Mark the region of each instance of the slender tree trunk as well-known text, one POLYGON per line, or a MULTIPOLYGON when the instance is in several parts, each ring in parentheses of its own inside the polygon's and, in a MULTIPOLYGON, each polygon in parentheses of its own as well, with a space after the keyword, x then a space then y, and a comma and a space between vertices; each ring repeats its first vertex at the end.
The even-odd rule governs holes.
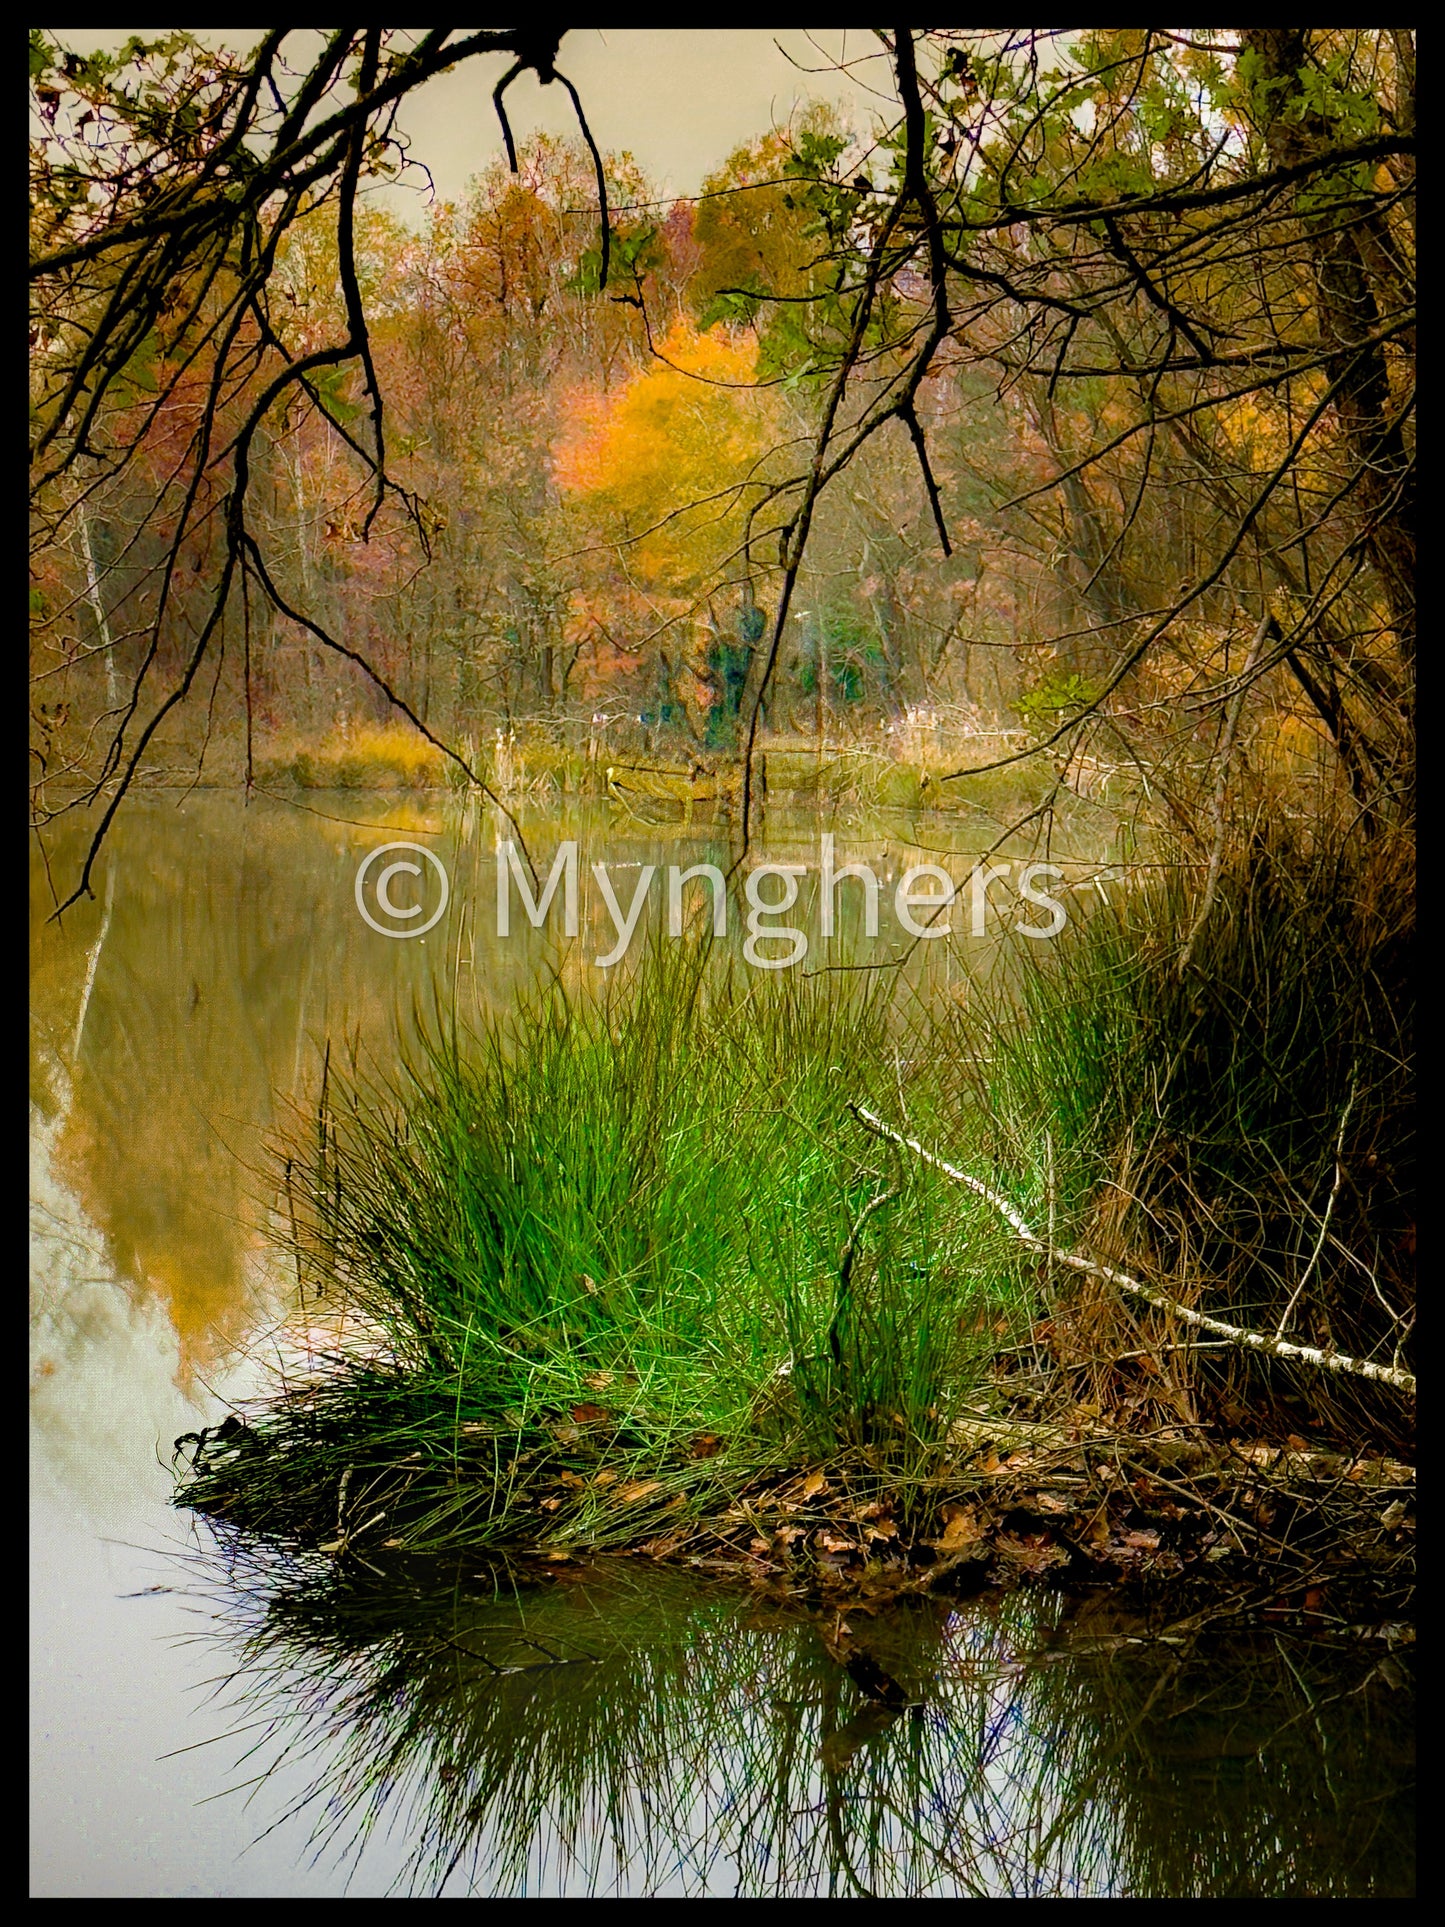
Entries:
POLYGON ((92 522, 86 504, 82 500, 79 513, 80 542, 86 581, 86 593, 96 627, 106 675, 108 709, 113 712, 120 707, 119 680, 109 622, 101 593, 100 580, 94 547, 92 522))

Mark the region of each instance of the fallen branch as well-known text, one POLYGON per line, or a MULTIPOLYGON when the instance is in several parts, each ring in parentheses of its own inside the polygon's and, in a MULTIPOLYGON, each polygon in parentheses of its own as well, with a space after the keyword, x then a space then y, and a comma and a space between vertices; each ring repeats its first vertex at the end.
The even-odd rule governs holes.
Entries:
POLYGON ((1011 1204, 979 1179, 940 1158, 913 1139, 904 1136, 862 1106, 850 1103, 849 1109, 867 1129, 912 1153, 983 1198, 1007 1221, 1023 1243, 1055 1264, 1101 1279, 1163 1311, 1241 1347, 1308 1364, 1339 1374, 1354 1375, 1392 1385, 1412 1396, 1416 1390, 1416 1377, 1399 1369, 1349 1357, 1232 1325, 1191 1309, 1118 1270, 1075 1253, 1056 1250, 1036 1234, 1011 1204))

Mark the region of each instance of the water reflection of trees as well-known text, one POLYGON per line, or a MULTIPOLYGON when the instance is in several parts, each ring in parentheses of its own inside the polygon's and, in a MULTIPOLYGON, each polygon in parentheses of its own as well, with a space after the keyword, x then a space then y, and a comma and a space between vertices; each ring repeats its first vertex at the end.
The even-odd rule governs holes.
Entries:
MULTIPOLYGON (((175 1324, 187 1370, 210 1369, 255 1324, 254 1282, 275 1184, 264 1147, 280 1103, 313 1101, 326 1042, 391 1058, 398 1022, 439 995, 466 1020, 477 1005, 504 1004, 538 971, 543 945, 494 938, 495 841, 489 817, 442 808, 440 800, 374 796, 314 799, 322 811, 211 795, 189 799, 183 821, 173 800, 138 802, 117 831, 97 903, 78 903, 61 924, 48 921, 55 902, 39 857, 31 870, 32 1099, 50 1134, 56 1173, 102 1238, 113 1273, 140 1299, 161 1302, 175 1324), (455 909, 433 945, 384 942, 360 921, 353 896, 357 863, 384 831, 438 846, 451 872, 455 909)), ((48 854, 57 873, 83 848, 83 825, 75 818, 52 833, 48 854)))
POLYGON ((233 1659, 227 1705, 247 1760, 237 1779, 303 1786, 277 1818, 306 1821, 318 1851, 356 1861, 381 1827, 410 1843, 403 1884, 418 1892, 685 1892, 792 1896, 1401 1895, 1412 1892, 1410 1697, 1402 1663, 1383 1649, 1256 1637, 1192 1650, 1136 1641, 1107 1611, 1082 1614, 1042 1596, 978 1603, 919 1602, 903 1612, 816 1621, 675 1575, 617 1563, 541 1583, 461 1565, 392 1571, 304 1569, 232 1543, 201 1568, 233 1659), (840 1644, 860 1643, 921 1705, 895 1715, 862 1694, 836 1656, 840 1644))

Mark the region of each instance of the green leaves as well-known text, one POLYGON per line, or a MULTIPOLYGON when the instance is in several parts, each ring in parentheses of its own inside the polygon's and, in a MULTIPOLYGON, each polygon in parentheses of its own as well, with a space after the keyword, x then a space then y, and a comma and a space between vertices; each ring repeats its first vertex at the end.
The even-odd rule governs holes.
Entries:
POLYGON ((1051 730, 1064 716, 1073 711, 1084 709, 1097 700, 1100 689, 1094 683, 1074 673, 1060 673, 1052 675, 1018 697, 1015 705, 1025 720, 1041 731, 1051 730))
POLYGON ((773 292, 756 277, 751 277, 742 287, 719 289, 698 314, 697 325, 701 333, 719 322, 752 326, 763 304, 775 298, 773 292))
POLYGON ((800 133, 795 146, 785 163, 785 172, 791 176, 813 180, 830 175, 839 159, 850 145, 848 137, 836 131, 822 131, 804 126, 800 133))
POLYGON ((318 370, 311 378, 311 383, 327 415, 338 424, 345 426, 355 419, 362 411, 360 406, 349 398, 348 390, 352 380, 352 370, 344 365, 335 365, 318 370))
MULTIPOLYGON (((624 287, 629 281, 635 283, 656 272, 664 265, 666 255, 657 224, 647 224, 630 227, 615 227, 611 229, 609 278, 624 287)), ((574 292, 595 295, 601 291, 601 249, 598 241, 585 249, 569 285, 574 292)))

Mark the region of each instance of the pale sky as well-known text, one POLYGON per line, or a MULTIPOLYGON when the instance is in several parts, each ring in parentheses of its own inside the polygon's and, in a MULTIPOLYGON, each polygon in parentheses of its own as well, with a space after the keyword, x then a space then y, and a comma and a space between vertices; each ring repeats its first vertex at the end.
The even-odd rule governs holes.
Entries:
MULTIPOLYGON (((603 151, 629 149, 663 193, 690 195, 735 147, 812 100, 836 101, 861 132, 892 102, 886 61, 876 37, 864 30, 666 29, 571 29, 563 40, 557 64, 579 90, 596 140, 603 151), (847 72, 833 69, 846 59, 847 72)), ((504 151, 490 95, 506 66, 500 57, 478 59, 432 81, 405 105, 402 122, 415 158, 429 166, 441 198, 459 197, 469 177, 504 151)), ((507 92, 509 118, 519 141, 535 129, 575 134, 571 101, 558 85, 543 89, 531 74, 523 74, 507 92)), ((78 52, 118 48, 130 34, 157 35, 170 29, 125 27, 104 32, 57 27, 44 30, 78 52)), ((217 43, 254 44, 256 31, 194 29, 198 36, 217 43)), ((422 206, 419 194, 387 196, 398 213, 422 206)))

